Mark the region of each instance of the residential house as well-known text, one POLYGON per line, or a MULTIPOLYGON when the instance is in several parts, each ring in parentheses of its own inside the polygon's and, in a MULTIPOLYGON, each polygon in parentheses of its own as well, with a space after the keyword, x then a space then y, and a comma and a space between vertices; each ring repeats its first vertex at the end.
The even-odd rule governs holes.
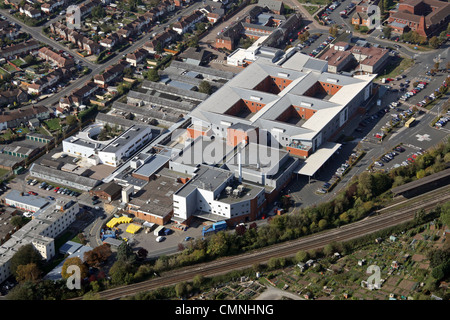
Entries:
POLYGON ((57 68, 48 74, 37 80, 33 83, 28 86, 28 93, 31 94, 41 94, 45 90, 54 87, 62 80, 66 78, 67 78, 70 73, 69 69, 63 68, 57 68))
POLYGON ((19 104, 25 102, 29 99, 28 95, 26 91, 19 87, 17 87, 17 88, 0 91, 0 106, 6 106, 15 102, 19 104))
POLYGON ((44 120, 49 118, 49 110, 44 106, 34 106, 34 105, 30 107, 26 107, 9 111, 0 111, 0 130, 4 130, 9 128, 13 128, 19 126, 24 125, 32 118, 37 118, 40 120, 44 120))
POLYGON ((63 68, 68 68, 73 67, 74 63, 73 59, 70 59, 66 58, 59 54, 53 51, 46 47, 42 47, 38 52, 38 56, 43 59, 47 61, 50 61, 58 66, 58 67, 63 68))
POLYGON ((148 53, 149 52, 143 49, 139 49, 132 53, 129 53, 126 57, 126 61, 131 65, 135 67, 140 63, 147 57, 148 53))
POLYGON ((128 66, 127 62, 122 61, 108 68, 101 74, 94 76, 94 83, 98 85, 100 86, 98 87, 106 88, 109 84, 118 79, 118 77, 122 76, 124 69, 128 66))
POLYGON ((194 27, 196 23, 200 22, 206 16, 202 12, 198 10, 199 11, 194 11, 191 15, 184 17, 183 17, 177 22, 173 24, 172 29, 178 33, 179 34, 183 34, 194 27))
POLYGON ((168 44, 174 41, 178 38, 179 34, 171 29, 168 29, 162 33, 156 36, 156 37, 145 43, 143 48, 151 53, 157 52, 156 51, 157 47, 159 44, 163 48, 168 44))
POLYGON ((40 46, 39 42, 33 39, 26 42, 21 43, 0 49, 0 58, 12 59, 14 57, 22 55, 27 54, 38 49, 40 46))
POLYGON ((29 17, 30 18, 37 19, 41 17, 41 12, 39 9, 35 9, 35 8, 28 4, 23 5, 25 6, 19 8, 20 13, 25 15, 29 17))
POLYGON ((100 41, 99 42, 100 45, 108 49, 112 49, 113 47, 119 43, 119 38, 117 34, 118 33, 114 33, 109 36, 105 38, 100 41))
POLYGON ((71 111, 73 107, 77 107, 83 104, 94 92, 98 90, 97 84, 92 81, 87 82, 81 87, 72 91, 70 95, 61 99, 57 108, 56 113, 67 113, 71 111))

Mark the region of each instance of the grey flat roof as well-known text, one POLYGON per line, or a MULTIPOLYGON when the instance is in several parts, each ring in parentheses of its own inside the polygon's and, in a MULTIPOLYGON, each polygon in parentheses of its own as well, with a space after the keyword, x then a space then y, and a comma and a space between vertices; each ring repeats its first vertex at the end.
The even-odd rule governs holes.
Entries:
POLYGON ((5 197, 5 201, 7 199, 12 201, 16 201, 28 205, 36 207, 42 208, 48 204, 49 202, 48 200, 39 196, 36 196, 25 193, 22 196, 20 191, 12 189, 5 197))
POLYGON ((65 243, 60 247, 59 252, 63 254, 69 253, 70 254, 74 253, 83 246, 82 245, 82 244, 71 241, 69 241, 65 243))
MULTIPOLYGON (((116 116, 99 112, 96 117, 96 122, 99 122, 111 124, 116 124, 126 128, 129 128, 138 123, 135 121, 116 116)), ((160 133, 162 129, 158 127, 150 125, 147 125, 152 128, 152 133, 154 130, 160 133)))
POLYGON ((127 98, 137 99, 142 101, 147 104, 161 106, 183 111, 191 111, 197 106, 187 101, 179 101, 160 97, 149 94, 132 90, 128 92, 127 98))
POLYGON ((181 119, 178 114, 173 113, 169 113, 164 110, 153 109, 148 106, 142 106, 142 107, 130 105, 123 103, 115 101, 112 106, 114 108, 123 111, 128 112, 150 118, 160 119, 168 122, 172 122, 174 123, 181 119))
POLYGON ((105 147, 100 151, 105 152, 114 152, 121 148, 128 142, 132 140, 142 133, 145 130, 149 128, 148 126, 137 124, 136 124, 129 128, 105 147))
POLYGON ((168 82, 168 85, 171 86, 182 89, 187 90, 191 90, 195 88, 196 88, 196 86, 195 84, 191 84, 175 80, 172 80, 168 82))
POLYGON ((35 173, 39 174, 53 178, 66 180, 66 181, 86 186, 92 188, 98 185, 101 182, 98 180, 63 171, 33 163, 30 169, 31 173, 35 172, 35 173))
POLYGON ((215 190, 224 183, 224 181, 230 178, 233 174, 229 171, 204 165, 200 165, 195 173, 195 176, 178 191, 176 195, 186 196, 198 188, 202 189, 206 189, 211 191, 215 190))
POLYGON ((167 93, 200 101, 202 101, 208 97, 208 95, 206 94, 194 91, 182 89, 174 87, 169 86, 164 84, 153 82, 146 80, 144 80, 142 84, 142 89, 154 90, 163 92, 167 92, 167 93))
POLYGON ((194 71, 203 74, 211 75, 217 77, 228 80, 232 79, 235 75, 234 73, 227 71, 223 71, 201 66, 197 66, 182 62, 174 60, 173 59, 170 66, 175 68, 182 69, 183 69, 187 71, 194 71))
POLYGON ((156 154, 151 159, 151 160, 145 163, 138 168, 136 170, 134 173, 140 175, 149 177, 164 166, 169 160, 170 158, 162 155, 156 154))

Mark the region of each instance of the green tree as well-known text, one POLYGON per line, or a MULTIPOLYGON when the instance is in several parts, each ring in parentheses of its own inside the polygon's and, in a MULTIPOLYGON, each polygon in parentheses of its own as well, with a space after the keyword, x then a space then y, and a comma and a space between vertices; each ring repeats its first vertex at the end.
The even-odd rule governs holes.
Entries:
POLYGON ((322 219, 318 222, 318 226, 320 230, 324 230, 328 225, 328 223, 326 219, 322 219))
POLYGON ((35 296, 35 288, 32 282, 31 281, 27 281, 25 282, 20 284, 16 286, 9 292, 7 296, 6 296, 8 300, 34 300, 35 296))
POLYGON ((329 244, 325 245, 323 249, 323 254, 324 252, 325 256, 331 256, 335 251, 335 249, 333 244, 329 244))
POLYGON ((329 28, 329 34, 334 37, 336 38, 338 34, 339 29, 338 29, 336 25, 333 25, 333 26, 329 28))
POLYGON ((437 36, 432 36, 434 37, 430 38, 429 43, 432 47, 436 49, 440 46, 440 42, 437 36))
POLYGON ((92 9, 91 14, 92 18, 96 20, 99 20, 105 17, 106 16, 106 12, 102 6, 100 4, 92 9))
POLYGON ((17 215, 13 217, 12 217, 10 221, 11 224, 15 227, 20 228, 27 223, 23 216, 17 215))
POLYGON ((191 36, 187 42, 187 45, 190 47, 198 47, 198 42, 199 40, 197 36, 192 36, 192 38, 191 36))
POLYGON ((119 246, 117 252, 117 260, 132 263, 136 262, 136 256, 133 252, 133 250, 130 245, 126 242, 124 240, 119 246))
POLYGON ((296 253, 295 260, 298 262, 305 262, 309 259, 309 255, 308 252, 304 251, 305 250, 301 250, 296 253))
POLYGON ((229 234, 221 231, 211 237, 207 244, 207 254, 211 256, 224 256, 228 253, 230 242, 229 244, 230 239, 228 238, 230 238, 229 234))
POLYGON ((35 63, 36 63, 36 58, 32 55, 30 54, 26 56, 25 57, 24 59, 27 64, 27 65, 31 65, 35 63))
POLYGON ((36 250, 32 244, 28 244, 19 248, 15 254, 11 258, 10 263, 10 267, 11 273, 15 276, 17 276, 17 270, 20 265, 26 265, 31 263, 35 263, 40 268, 42 261, 42 257, 40 253, 36 250))
POLYGON ((111 281, 113 284, 120 285, 131 284, 134 278, 133 275, 133 268, 131 264, 125 261, 121 260, 117 260, 112 266, 109 272, 110 278, 111 276, 111 281))
POLYGON ((187 286, 186 282, 180 282, 175 285, 175 291, 177 296, 180 297, 184 297, 187 292, 187 286))
POLYGON ((383 30, 383 34, 388 40, 391 37, 392 29, 391 27, 387 26, 388 27, 384 27, 383 30))
POLYGON ((202 93, 204 93, 210 95, 212 92, 212 88, 208 81, 204 80, 199 84, 198 91, 202 93))
POLYGON ((160 77, 157 70, 155 69, 149 69, 146 74, 146 78, 150 81, 154 82, 158 82, 160 79, 160 77))
POLYGON ((200 288, 202 284, 203 284, 205 280, 203 276, 199 274, 197 274, 193 279, 193 283, 194 287, 199 288, 200 288))
POLYGON ((450 202, 445 202, 441 207, 441 211, 440 218, 442 223, 448 227, 450 227, 450 202))

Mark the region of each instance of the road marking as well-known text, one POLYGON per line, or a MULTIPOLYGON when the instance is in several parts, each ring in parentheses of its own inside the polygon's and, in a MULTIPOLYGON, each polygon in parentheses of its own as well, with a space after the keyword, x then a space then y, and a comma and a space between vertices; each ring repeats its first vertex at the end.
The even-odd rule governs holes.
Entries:
POLYGON ((431 141, 431 139, 429 135, 427 134, 422 135, 418 134, 416 136, 418 141, 431 141))

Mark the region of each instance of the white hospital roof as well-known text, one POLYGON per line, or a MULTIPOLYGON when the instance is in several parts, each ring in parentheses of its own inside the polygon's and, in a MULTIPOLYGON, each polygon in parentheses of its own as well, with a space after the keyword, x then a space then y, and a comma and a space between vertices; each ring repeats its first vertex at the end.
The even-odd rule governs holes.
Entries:
POLYGON ((300 165, 294 172, 302 175, 313 176, 317 170, 321 168, 326 161, 338 150, 341 144, 328 142, 322 144, 320 148, 318 149, 311 155, 302 163, 300 165))

